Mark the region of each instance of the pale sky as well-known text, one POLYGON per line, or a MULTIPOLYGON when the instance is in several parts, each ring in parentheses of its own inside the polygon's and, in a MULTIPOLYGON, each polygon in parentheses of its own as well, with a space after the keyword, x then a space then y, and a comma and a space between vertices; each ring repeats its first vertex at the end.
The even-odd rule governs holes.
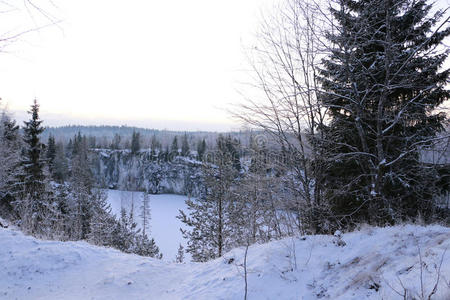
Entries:
MULTIPOLYGON (((63 22, 25 36, 5 50, 9 53, 0 53, 0 95, 19 120, 23 118, 32 101, 36 97, 41 105, 41 114, 47 125, 86 124, 129 125, 162 129, 191 130, 226 130, 238 128, 239 124, 233 124, 225 110, 228 104, 239 101, 241 96, 237 92, 245 75, 246 63, 243 47, 251 45, 261 17, 261 12, 272 7, 279 0, 173 0, 169 1, 159 0, 80 0, 72 1, 52 0, 57 7, 48 6, 49 0, 33 1, 42 4, 45 9, 63 22)), ((47 20, 35 12, 31 14, 23 10, 2 15, 1 28, 20 29, 45 24, 47 20)), ((450 0, 439 0, 439 5, 449 6, 450 0)))
MULTIPOLYGON (((21 42, 11 45, 7 54, 0 54, 0 74, 1 90, 0 95, 8 104, 10 111, 18 111, 15 116, 20 119, 36 96, 40 104, 42 117, 49 126, 69 123, 131 125, 172 129, 226 130, 235 127, 224 109, 229 103, 238 101, 237 80, 245 67, 244 45, 253 38, 263 8, 273 4, 276 0, 229 0, 225 1, 205 0, 185 0, 159 1, 137 0, 121 1, 89 0, 63 1, 53 0, 58 7, 45 7, 63 22, 57 26, 49 27, 23 37, 21 42)), ((32 25, 30 16, 23 12, 14 16, 26 19, 32 25)), ((48 21, 38 15, 36 23, 43 24, 48 21)))

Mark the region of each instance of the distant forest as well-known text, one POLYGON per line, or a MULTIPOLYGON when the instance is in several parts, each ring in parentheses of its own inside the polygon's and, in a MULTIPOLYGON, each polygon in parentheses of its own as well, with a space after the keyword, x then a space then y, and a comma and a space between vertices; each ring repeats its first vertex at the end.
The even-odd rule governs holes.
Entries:
POLYGON ((171 146, 175 137, 179 140, 186 135, 188 139, 189 144, 193 147, 205 139, 207 145, 214 145, 217 138, 220 134, 230 135, 240 141, 243 146, 247 145, 251 135, 259 134, 248 130, 242 131, 225 133, 202 131, 190 132, 162 130, 142 128, 127 126, 92 126, 70 125, 58 127, 46 127, 42 135, 43 140, 47 140, 49 136, 53 136, 56 141, 60 141, 65 144, 76 135, 80 134, 87 137, 91 148, 109 148, 128 149, 131 147, 131 143, 133 132, 139 133, 141 148, 152 148, 156 141, 159 146, 163 148, 171 146))

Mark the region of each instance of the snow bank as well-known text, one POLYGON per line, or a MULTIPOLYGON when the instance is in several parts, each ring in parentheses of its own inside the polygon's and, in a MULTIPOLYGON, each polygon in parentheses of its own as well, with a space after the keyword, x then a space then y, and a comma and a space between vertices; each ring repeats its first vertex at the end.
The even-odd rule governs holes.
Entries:
MULTIPOLYGON (((311 236, 286 239, 262 245, 251 246, 248 251, 248 299, 402 299, 393 289, 403 294, 402 285, 413 293, 421 293, 420 274, 421 268, 425 298, 431 291, 436 281, 437 270, 441 264, 441 275, 438 293, 434 299, 450 299, 449 287, 450 273, 450 249, 443 258, 444 249, 450 248, 450 228, 435 226, 424 227, 408 225, 386 228, 366 228, 358 232, 343 234, 341 239, 336 236, 311 236), (420 266, 419 249, 422 257, 422 268, 420 266)), ((235 249, 219 259, 205 263, 176 264, 122 253, 112 249, 92 246, 84 242, 59 242, 38 240, 11 229, 0 229, 0 299, 7 299, 243 299, 244 292, 243 263, 245 248, 235 249)))

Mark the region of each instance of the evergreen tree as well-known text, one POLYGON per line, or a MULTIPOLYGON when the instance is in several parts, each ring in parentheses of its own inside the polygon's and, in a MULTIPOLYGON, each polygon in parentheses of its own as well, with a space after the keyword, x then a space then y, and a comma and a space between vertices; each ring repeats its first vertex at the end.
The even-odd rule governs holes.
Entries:
POLYGON ((170 154, 168 145, 166 145, 164 152, 162 154, 162 160, 166 162, 168 162, 170 157, 170 154))
POLYGON ((2 134, 2 138, 6 141, 10 142, 14 142, 18 141, 19 137, 19 125, 16 124, 16 121, 11 118, 6 112, 7 111, 3 111, 2 114, 1 118, 2 134))
POLYGON ((187 134, 185 133, 182 140, 181 155, 187 157, 188 157, 190 153, 190 150, 188 140, 187 134))
POLYGON ((136 237, 139 233, 139 230, 137 228, 137 224, 133 220, 133 216, 131 212, 129 215, 123 207, 121 210, 119 222, 117 225, 113 234, 114 237, 113 246, 121 251, 128 253, 132 253, 137 250, 136 243, 136 237))
POLYGON ((115 240, 114 234, 114 230, 117 225, 117 221, 116 220, 111 213, 111 209, 106 197, 105 193, 99 190, 96 190, 91 198, 91 207, 90 209, 92 217, 89 223, 90 228, 88 236, 87 235, 89 241, 94 244, 104 246, 113 246, 115 240))
POLYGON ((13 217, 14 211, 12 203, 14 200, 15 185, 18 166, 20 158, 20 151, 21 143, 19 135, 19 127, 4 109, 1 115, 0 124, 0 212, 3 212, 3 216, 13 217))
POLYGON ((136 239, 136 251, 133 253, 143 256, 154 257, 152 258, 162 259, 163 255, 160 251, 155 242, 153 238, 149 239, 147 235, 138 235, 136 239))
POLYGON ((198 199, 194 200, 187 200, 186 202, 189 212, 189 216, 180 210, 180 215, 176 217, 192 229, 188 230, 181 230, 184 236, 188 241, 187 252, 192 254, 193 260, 201 262, 220 257, 225 251, 230 249, 234 242, 230 237, 230 225, 236 212, 233 208, 233 197, 232 188, 238 174, 234 166, 234 159, 229 146, 225 137, 219 136, 217 143, 217 151, 215 157, 214 165, 210 164, 204 164, 203 170, 204 182, 204 189, 198 199))
POLYGON ((116 150, 120 149, 121 140, 121 136, 120 135, 116 133, 114 136, 110 146, 110 149, 116 150))
POLYGON ((49 163, 52 165, 56 155, 56 146, 55 139, 51 134, 48 139, 46 153, 46 157, 49 163))
POLYGON ((65 153, 67 158, 68 158, 72 157, 73 153, 73 143, 72 139, 69 139, 69 141, 66 147, 66 151, 65 153))
POLYGON ((64 147, 62 142, 58 142, 55 147, 55 157, 53 161, 52 176, 55 181, 61 184, 65 182, 68 176, 69 171, 68 170, 68 162, 65 153, 64 147))
POLYGON ((172 143, 171 148, 171 154, 174 155, 178 155, 178 149, 179 151, 178 145, 178 141, 177 136, 175 136, 172 143))
POLYGON ((183 263, 185 258, 184 253, 184 248, 182 244, 179 244, 179 249, 178 247, 177 254, 175 260, 176 263, 183 263))
POLYGON ((25 194, 29 194, 33 198, 39 199, 42 194, 44 189, 43 185, 44 179, 44 162, 42 154, 44 147, 40 140, 40 134, 45 130, 41 125, 43 121, 39 119, 39 106, 35 100, 29 112, 31 115, 31 119, 24 122, 25 126, 23 129, 24 133, 24 137, 25 147, 21 163, 24 171, 24 190, 25 194))
POLYGON ((239 172, 241 169, 239 150, 240 145, 240 141, 231 137, 229 134, 228 136, 224 137, 223 136, 219 136, 218 141, 218 148, 220 153, 226 156, 231 162, 231 163, 235 170, 239 172))
POLYGON ((94 136, 89 136, 88 139, 88 147, 91 149, 93 149, 97 147, 96 141, 96 137, 94 136))
MULTIPOLYGON (((154 133, 151 139, 151 145, 152 155, 155 155, 156 153, 156 149, 161 150, 161 144, 158 140, 155 134, 154 133)), ((161 155, 160 151, 159 153, 158 151, 158 155, 161 155)))
POLYGON ((88 157, 87 140, 85 136, 82 137, 79 132, 74 141, 74 146, 73 151, 74 155, 72 162, 70 183, 73 201, 72 215, 73 213, 73 230, 74 234, 73 239, 85 239, 89 232, 91 215, 91 202, 93 183, 92 174, 89 165, 88 157))
POLYGON ((67 240, 70 236, 71 230, 69 198, 69 191, 68 187, 64 184, 59 184, 53 187, 54 192, 52 199, 52 224, 51 228, 52 234, 51 233, 52 238, 62 240, 67 240))
POLYGON ((137 154, 139 151, 141 147, 140 144, 140 133, 135 131, 133 131, 131 143, 131 153, 133 154, 137 154))
POLYGON ((50 173, 53 174, 54 170, 54 161, 56 154, 56 146, 54 137, 51 134, 48 139, 46 151, 46 157, 48 164, 50 173))
POLYGON ((200 161, 204 160, 203 159, 203 157, 206 151, 206 143, 205 139, 202 139, 202 141, 199 141, 197 145, 197 159, 200 161))
POLYGON ((435 208, 432 199, 438 174, 420 160, 420 152, 423 146, 429 146, 443 127, 444 113, 436 113, 436 108, 450 97, 450 93, 445 88, 450 73, 449 69, 440 71, 449 51, 438 51, 442 40, 450 34, 450 27, 440 30, 438 23, 443 14, 440 10, 435 15, 429 16, 431 6, 423 0, 339 0, 340 7, 330 9, 337 22, 337 30, 327 36, 333 45, 331 56, 324 61, 324 67, 321 71, 321 80, 324 90, 320 99, 329 112, 330 122, 323 130, 325 138, 320 142, 327 167, 324 175, 325 198, 329 200, 334 215, 333 222, 338 226, 352 226, 351 221, 366 221, 377 224, 393 223, 400 219, 416 218, 419 214, 429 220, 435 208))
POLYGON ((47 212, 46 193, 44 170, 45 162, 43 158, 44 145, 40 142, 40 134, 45 130, 41 125, 43 121, 39 119, 39 106, 36 99, 35 99, 29 113, 31 116, 30 120, 24 122, 23 134, 24 146, 21 161, 21 167, 22 171, 19 177, 20 186, 18 207, 25 229, 33 233, 37 233, 43 228, 39 228, 44 219, 47 212))

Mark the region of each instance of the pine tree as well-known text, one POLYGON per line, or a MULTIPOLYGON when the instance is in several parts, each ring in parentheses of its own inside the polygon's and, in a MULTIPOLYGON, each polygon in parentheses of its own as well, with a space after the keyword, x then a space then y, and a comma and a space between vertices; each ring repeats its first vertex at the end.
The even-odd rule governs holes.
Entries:
POLYGON ((120 135, 116 133, 114 136, 110 146, 110 149, 116 150, 120 149, 121 143, 121 137, 120 135))
POLYGON ((227 156, 230 160, 235 170, 239 172, 241 170, 240 155, 239 156, 240 141, 231 137, 229 134, 228 136, 224 137, 223 136, 219 136, 218 141, 218 146, 219 152, 227 156))
POLYGON ((2 114, 1 118, 2 134, 2 138, 6 141, 10 142, 14 142, 18 141, 19 137, 19 125, 17 125, 15 120, 14 120, 8 115, 6 111, 3 111, 2 114))
POLYGON ((31 119, 24 122, 25 125, 23 129, 24 134, 23 138, 25 147, 22 154, 21 163, 22 174, 19 175, 20 189, 19 194, 18 207, 25 229, 33 233, 41 232, 40 227, 47 213, 48 205, 45 193, 46 192, 44 170, 45 162, 43 158, 44 145, 40 142, 40 134, 45 130, 41 125, 43 121, 39 119, 39 107, 36 98, 29 112, 31 119))
POLYGON ((438 22, 442 16, 441 11, 429 17, 431 6, 424 1, 400 0, 340 0, 340 7, 330 9, 337 22, 337 30, 328 36, 333 46, 331 56, 324 61, 324 67, 321 71, 321 79, 324 90, 321 100, 329 112, 330 122, 323 130, 325 138, 320 142, 327 166, 324 178, 325 194, 334 213, 333 222, 338 226, 351 226, 352 221, 366 221, 377 224, 393 223, 400 219, 416 218, 420 214, 428 220, 435 208, 432 199, 438 174, 420 160, 420 152, 423 146, 429 146, 443 127, 444 114, 436 112, 436 108, 450 96, 445 86, 450 74, 449 70, 439 71, 449 51, 439 51, 439 46, 444 38, 450 34, 450 28, 442 29, 438 22))
POLYGON ((160 251, 153 238, 149 239, 147 235, 138 235, 136 239, 136 249, 133 253, 143 256, 154 257, 152 258, 162 259, 163 255, 160 251))
POLYGON ((52 238, 60 240, 65 240, 69 239, 71 230, 69 198, 69 191, 68 187, 64 184, 59 184, 53 187, 53 192, 54 190, 52 201, 52 224, 51 228, 52 234, 52 238))
POLYGON ((151 139, 151 144, 152 156, 156 155, 156 151, 157 149, 159 150, 158 155, 161 155, 161 144, 158 140, 155 134, 154 133, 151 139))
POLYGON ((48 139, 46 151, 46 157, 49 163, 49 164, 53 164, 56 154, 56 146, 55 139, 51 134, 48 139))
POLYGON ((68 158, 72 157, 73 151, 73 143, 72 139, 69 139, 69 143, 68 141, 66 148, 66 152, 65 153, 67 158, 68 158))
POLYGON ((74 155, 72 160, 71 177, 69 182, 72 194, 73 202, 73 208, 71 209, 73 216, 73 230, 74 234, 73 239, 84 239, 88 236, 90 225, 89 227, 90 220, 92 216, 90 207, 92 194, 93 182, 92 174, 89 165, 88 157, 87 140, 85 136, 82 137, 80 133, 74 138, 74 144, 73 151, 74 155))
POLYGON ((11 217, 14 213, 13 205, 16 179, 18 166, 20 157, 20 151, 21 143, 20 145, 19 127, 13 119, 8 114, 6 110, 4 110, 1 115, 0 124, 0 212, 3 212, 3 217, 11 217))
POLYGON ((24 122, 25 126, 23 129, 24 133, 24 137, 25 147, 22 160, 22 164, 24 171, 24 190, 25 194, 28 194, 33 198, 39 199, 42 194, 44 189, 43 185, 44 177, 44 161, 42 155, 45 146, 40 141, 40 134, 45 130, 41 125, 43 121, 39 119, 39 106, 36 100, 34 100, 34 104, 31 106, 31 110, 29 112, 31 115, 31 119, 24 122))
POLYGON ((68 176, 69 171, 68 168, 68 161, 65 155, 65 152, 64 147, 62 142, 58 142, 55 147, 55 157, 53 161, 52 176, 55 181, 61 184, 65 182, 68 176))
POLYGON ((188 140, 187 134, 185 133, 182 140, 181 155, 187 157, 188 157, 190 153, 190 150, 188 140))
POLYGON ((90 228, 88 236, 88 240, 92 243, 97 245, 106 246, 113 246, 115 239, 113 235, 115 227, 117 226, 117 222, 111 213, 111 209, 106 197, 105 193, 100 190, 95 190, 91 199, 91 205, 90 209, 92 217, 89 224, 90 228))
POLYGON ((140 144, 140 133, 135 131, 133 131, 131 145, 131 153, 133 154, 137 154, 139 151, 141 147, 140 144))
POLYGON ((203 173, 204 189, 198 199, 194 200, 187 200, 186 203, 189 211, 189 215, 180 210, 180 215, 176 216, 191 229, 189 230, 181 230, 183 235, 188 241, 187 252, 192 254, 192 260, 202 262, 222 256, 225 251, 230 249, 234 242, 230 238, 230 223, 233 218, 233 213, 237 212, 233 208, 233 199, 232 186, 238 175, 234 162, 233 149, 230 148, 225 137, 219 136, 217 140, 217 151, 215 157, 214 165, 210 164, 204 164, 203 169, 203 173))
POLYGON ((56 155, 56 146, 54 137, 51 134, 48 138, 48 140, 46 150, 46 157, 49 168, 50 173, 53 175, 54 171, 54 162, 56 155))
POLYGON ((113 233, 114 240, 113 241, 113 246, 121 251, 128 253, 134 253, 137 249, 136 241, 136 237, 138 234, 137 224, 133 220, 132 213, 128 214, 124 208, 121 209, 120 217, 119 221, 113 233))
POLYGON ((170 158, 170 154, 169 147, 170 146, 166 145, 165 149, 162 155, 162 160, 166 162, 168 162, 170 158))
POLYGON ((178 247, 177 254, 175 260, 176 263, 183 263, 185 258, 184 255, 184 248, 182 244, 179 244, 179 249, 178 247))
POLYGON ((176 155, 174 156, 178 155, 179 148, 178 147, 178 141, 177 136, 175 136, 172 143, 171 148, 171 155, 176 155))
POLYGON ((202 141, 199 141, 197 145, 197 160, 202 161, 203 159, 203 157, 206 151, 206 143, 205 139, 202 139, 202 141))

